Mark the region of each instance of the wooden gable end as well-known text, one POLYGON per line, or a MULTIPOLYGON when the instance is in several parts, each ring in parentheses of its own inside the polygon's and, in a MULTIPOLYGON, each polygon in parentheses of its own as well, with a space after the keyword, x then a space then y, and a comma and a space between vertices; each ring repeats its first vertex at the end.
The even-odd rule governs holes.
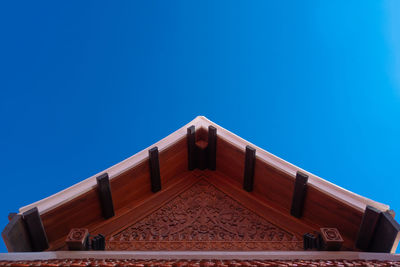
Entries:
POLYGON ((98 185, 94 185, 84 192, 59 204, 41 211, 40 215, 50 250, 67 250, 65 239, 72 228, 87 228, 91 235, 101 234, 105 236, 107 250, 303 250, 303 234, 320 232, 320 228, 336 228, 344 240, 342 250, 383 250, 392 249, 398 232, 397 225, 392 222, 384 223, 389 218, 385 216, 378 225, 394 225, 392 231, 375 230, 371 231, 363 210, 323 190, 316 185, 307 182, 308 174, 300 171, 297 176, 273 165, 258 155, 261 151, 252 146, 240 147, 218 133, 214 125, 188 126, 181 135, 170 144, 159 151, 156 146, 150 147, 147 157, 113 176, 105 181, 105 172, 98 175, 98 185), (389 235, 386 244, 373 246, 376 232, 389 235), (365 237, 359 229, 364 229, 371 236, 365 237), (360 245, 360 236, 365 242, 360 245))
POLYGON ((187 177, 197 182, 182 192, 153 212, 125 228, 110 235, 106 246, 106 250, 230 250, 303 250, 303 244, 302 237, 269 222, 266 218, 247 208, 215 186, 219 183, 213 184, 207 174, 201 174, 199 177, 187 177))

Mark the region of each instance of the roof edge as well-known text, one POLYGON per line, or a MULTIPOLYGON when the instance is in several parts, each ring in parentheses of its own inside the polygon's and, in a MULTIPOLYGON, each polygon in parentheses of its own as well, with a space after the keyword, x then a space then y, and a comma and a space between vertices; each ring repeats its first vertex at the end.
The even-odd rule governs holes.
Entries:
POLYGON ((301 171, 309 176, 308 183, 316 187, 323 192, 340 201, 344 202, 353 207, 363 212, 368 204, 382 211, 388 210, 389 206, 385 204, 377 202, 362 196, 336 185, 326 180, 300 168, 284 160, 261 148, 247 141, 233 133, 216 124, 203 116, 198 116, 203 122, 204 126, 212 125, 217 128, 218 136, 223 138, 232 144, 244 150, 247 144, 256 149, 256 156, 276 168, 294 177, 296 176, 297 171, 301 171))
POLYGON ((117 164, 55 194, 26 206, 20 208, 18 212, 22 213, 36 206, 41 214, 57 207, 68 201, 85 193, 96 187, 96 177, 103 173, 108 172, 110 180, 140 163, 148 158, 148 149, 155 146, 159 147, 159 151, 163 151, 186 136, 187 128, 193 125, 197 128, 204 127, 206 128, 211 125, 217 128, 218 136, 224 139, 234 145, 244 150, 246 145, 250 145, 256 149, 256 156, 267 163, 280 170, 294 177, 297 171, 301 171, 309 176, 308 182, 323 192, 338 200, 343 202, 363 212, 368 204, 382 211, 388 210, 389 206, 372 200, 354 193, 321 178, 294 165, 284 160, 249 142, 218 125, 203 116, 199 116, 190 122, 161 140, 117 164))
POLYGON ((162 152, 186 136, 187 128, 192 125, 199 127, 203 124, 203 119, 199 116, 193 120, 161 140, 126 159, 94 175, 63 190, 43 199, 22 207, 19 210, 20 214, 34 207, 38 208, 40 214, 47 212, 89 191, 97 186, 96 177, 107 172, 110 180, 125 172, 139 164, 148 158, 148 150, 154 146, 158 147, 159 152, 162 152))

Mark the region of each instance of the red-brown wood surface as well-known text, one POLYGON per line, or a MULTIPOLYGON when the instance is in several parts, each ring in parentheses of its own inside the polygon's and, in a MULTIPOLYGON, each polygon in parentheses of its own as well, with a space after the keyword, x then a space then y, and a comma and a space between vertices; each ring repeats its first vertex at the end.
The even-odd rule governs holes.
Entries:
POLYGON ((302 250, 303 243, 301 235, 297 235, 283 228, 277 224, 273 224, 258 213, 245 207, 241 198, 234 198, 224 193, 217 185, 219 183, 209 183, 217 176, 207 178, 209 173, 205 173, 197 179, 193 176, 187 176, 185 180, 191 180, 196 182, 172 198, 168 200, 158 202, 158 209, 154 210, 146 209, 142 206, 138 210, 148 212, 142 219, 139 215, 132 220, 122 220, 129 223, 123 230, 111 235, 108 239, 106 249, 111 250, 235 250, 302 250))
POLYGON ((241 184, 243 183, 244 165, 245 156, 243 150, 229 143, 223 139, 219 137, 217 140, 216 164, 216 168, 227 176, 240 183, 241 184))
POLYGON ((316 222, 320 227, 337 228, 345 241, 351 240, 354 246, 357 236, 358 230, 360 226, 362 218, 362 212, 359 211, 328 195, 323 193, 313 186, 309 185, 304 207, 302 219, 307 222, 316 222))
POLYGON ((171 146, 167 149, 160 153, 159 158, 160 163, 160 167, 161 181, 162 185, 167 183, 171 181, 175 177, 179 174, 187 170, 188 170, 187 155, 187 142, 185 137, 178 142, 171 146))
MULTIPOLYGON (((363 213, 309 185, 304 205, 303 216, 299 220, 290 215, 290 210, 294 185, 294 178, 284 172, 273 167, 259 158, 256 159, 254 174, 254 191, 249 193, 243 190, 244 156, 244 148, 239 148, 218 136, 216 161, 217 171, 188 171, 186 138, 183 138, 159 154, 162 190, 154 194, 150 189, 149 164, 145 161, 114 178, 110 182, 116 216, 106 220, 102 218, 97 191, 94 189, 40 216, 50 243, 50 250, 64 247, 64 239, 72 228, 88 228, 91 233, 103 233, 109 235, 116 232, 160 207, 167 201, 202 177, 249 209, 277 225, 300 236, 306 232, 317 230, 322 227, 333 227, 338 229, 344 240, 344 247, 352 250, 363 213)), ((207 129, 199 128, 196 132, 196 142, 207 141, 207 129)))
MULTIPOLYGON (((54 248, 54 242, 59 246, 60 240, 63 240, 72 228, 89 228, 90 231, 94 230, 96 225, 99 225, 105 221, 102 217, 97 189, 95 188, 86 193, 65 203, 60 206, 41 215, 43 223, 50 245, 50 250, 54 248)), ((149 165, 147 159, 145 161, 114 178, 110 182, 113 201, 117 215, 130 209, 131 206, 152 196, 150 189, 149 165)), ((160 169, 162 186, 166 185, 172 181, 174 177, 183 172, 187 169, 187 159, 186 138, 182 138, 181 140, 160 153, 160 169)))
MULTIPOLYGON (((318 231, 322 227, 334 227, 338 229, 344 238, 344 249, 353 250, 358 228, 359 222, 350 220, 358 220, 363 215, 348 206, 347 206, 328 196, 324 195, 319 191, 315 191, 313 187, 311 190, 310 199, 317 197, 322 201, 328 203, 323 205, 331 206, 332 210, 324 212, 324 206, 313 208, 324 213, 314 217, 309 217, 313 215, 308 214, 300 219, 291 216, 289 211, 285 210, 266 200, 264 196, 254 192, 247 192, 241 189, 240 184, 219 172, 215 172, 205 171, 208 181, 216 185, 233 198, 237 199, 241 203, 248 208, 253 210, 270 221, 289 231, 297 234, 301 236, 308 232, 318 231), (337 218, 336 209, 340 215, 345 216, 345 218, 337 218), (348 229, 352 227, 352 232, 348 229), (322 219, 321 216, 327 216, 322 219)), ((314 203, 309 202, 307 208, 314 207, 314 203)))
POLYGON ((93 233, 101 233, 105 235, 110 235, 119 231, 128 225, 133 223, 139 220, 150 213, 156 210, 178 194, 182 192, 195 183, 200 179, 191 172, 187 171, 175 177, 174 181, 167 184, 164 189, 160 192, 153 194, 148 198, 136 203, 130 205, 130 208, 122 212, 113 218, 107 221, 97 225, 93 226, 93 233))
MULTIPOLYGON (((334 227, 338 229, 345 239, 345 245, 349 247, 353 247, 362 218, 362 212, 322 192, 313 186, 309 184, 304 206, 303 217, 299 220, 310 225, 314 225, 318 227, 334 227)), ((256 159, 254 178, 254 188, 252 194, 276 209, 289 213, 291 205, 292 197, 294 186, 294 178, 280 170, 273 167, 259 158, 256 159)), ((241 186, 243 182, 244 162, 245 152, 219 137, 217 149, 217 169, 233 180, 237 182, 237 186, 241 186)))
POLYGON ((114 205, 116 211, 124 208, 129 205, 147 197, 151 196, 152 192, 150 191, 151 187, 150 179, 149 164, 147 160, 115 178, 110 181, 111 186, 114 205))
MULTIPOLYGON (((119 231, 128 225, 140 219, 147 214, 152 212, 161 206, 166 202, 177 194, 183 191, 197 181, 199 180, 195 175, 196 172, 192 172, 186 171, 177 176, 170 182, 164 185, 164 189, 160 192, 154 193, 147 197, 135 201, 126 206, 122 209, 117 210, 115 216, 107 220, 104 220, 100 222, 97 221, 87 225, 87 227, 92 235, 101 234, 108 236, 115 232, 119 231)), ((53 242, 52 245, 51 250, 67 249, 64 243, 64 236, 53 242)))
POLYGON ((252 192, 248 192, 242 189, 240 184, 219 171, 204 171, 204 175, 208 181, 225 193, 242 204, 242 205, 256 213, 272 223, 273 223, 288 231, 297 234, 300 238, 304 233, 314 231, 318 226, 314 224, 307 224, 302 221, 295 218, 285 211, 280 210, 270 205, 262 198, 261 198, 256 194, 252 192))
POLYGON ((64 239, 72 228, 84 228, 91 223, 98 223, 104 220, 102 217, 98 195, 96 190, 94 189, 54 209, 46 213, 41 215, 42 220, 48 239, 51 251, 52 249, 52 243, 62 237, 64 239))
POLYGON ((294 187, 294 178, 283 172, 269 165, 258 158, 256 160, 254 178, 254 193, 262 197, 268 202, 277 207, 289 212, 291 206, 292 198, 294 187))

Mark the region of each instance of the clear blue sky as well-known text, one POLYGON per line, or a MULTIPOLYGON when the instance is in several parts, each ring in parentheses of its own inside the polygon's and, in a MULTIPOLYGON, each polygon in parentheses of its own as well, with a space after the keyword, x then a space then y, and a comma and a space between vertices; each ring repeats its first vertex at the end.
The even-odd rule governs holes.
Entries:
MULTIPOLYGON (((1 169, 0 220, 1 230, 7 224, 7 213, 17 211, 20 207, 46 197, 78 182, 132 155, 159 140, 199 115, 204 115, 231 131, 286 160, 351 191, 387 204, 400 214, 400 18, 400 1, 147 1, 101 1, 0 1, 0 165, 1 169)), ((0 251, 7 250, 1 241, 0 251)))

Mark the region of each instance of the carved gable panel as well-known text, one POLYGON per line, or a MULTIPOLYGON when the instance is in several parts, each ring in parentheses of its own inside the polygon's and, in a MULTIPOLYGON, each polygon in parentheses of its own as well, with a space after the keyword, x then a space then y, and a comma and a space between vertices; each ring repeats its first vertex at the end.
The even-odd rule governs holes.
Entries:
POLYGON ((302 250, 302 241, 292 233, 284 230, 244 207, 238 202, 204 180, 201 180, 186 191, 182 193, 151 214, 109 238, 107 245, 107 250, 302 250))

